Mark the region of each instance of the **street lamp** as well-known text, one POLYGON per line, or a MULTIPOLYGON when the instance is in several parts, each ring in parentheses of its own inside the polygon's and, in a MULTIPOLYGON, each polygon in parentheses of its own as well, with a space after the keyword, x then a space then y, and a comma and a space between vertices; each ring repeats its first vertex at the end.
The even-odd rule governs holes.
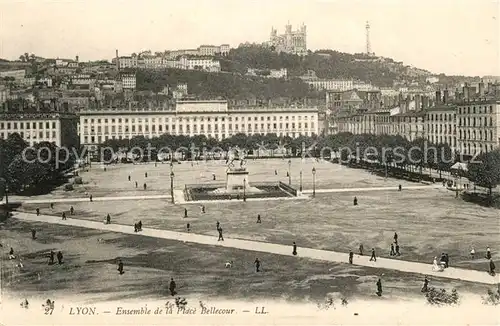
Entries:
POLYGON ((315 179, 316 171, 315 167, 312 168, 313 182, 313 197, 315 197, 315 179))
POLYGON ((174 182, 174 173, 172 170, 170 174, 171 182, 171 201, 173 205, 175 203, 174 198, 174 188, 173 190, 174 182))
POLYGON ((299 190, 301 193, 303 189, 302 186, 302 177, 303 173, 301 169, 300 174, 300 183, 299 190))
POLYGON ((288 163, 288 173, 289 181, 289 185, 291 185, 291 160, 289 160, 288 163))
POLYGON ((243 182, 244 182, 243 187, 243 201, 246 202, 246 179, 244 179, 243 182))

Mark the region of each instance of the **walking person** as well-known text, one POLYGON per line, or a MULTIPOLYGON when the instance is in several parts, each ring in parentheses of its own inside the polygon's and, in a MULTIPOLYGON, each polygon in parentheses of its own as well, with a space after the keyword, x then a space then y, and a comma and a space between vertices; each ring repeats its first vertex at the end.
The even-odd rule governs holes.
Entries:
POLYGON ((184 210, 184 218, 187 218, 188 216, 188 212, 186 207, 184 210))
POLYGON ((474 259, 475 257, 475 250, 473 246, 470 252, 471 259, 474 259))
POLYGON ((106 217, 106 224, 110 224, 111 222, 110 214, 108 213, 106 217))
POLYGON ((395 255, 399 256, 401 255, 400 252, 400 247, 398 243, 396 243, 395 250, 395 255))
POLYGON ((175 296, 177 294, 176 289, 176 284, 173 278, 172 277, 169 285, 169 289, 171 296, 175 296))
POLYGON ((139 182, 135 181, 135 188, 138 188, 138 183, 139 182))
POLYGON ((93 201, 93 197, 91 193, 89 197, 90 201, 91 203, 93 201))
POLYGON ((131 177, 132 176, 128 175, 128 181, 131 181, 131 177))
POLYGON ((11 246, 9 253, 9 259, 11 260, 16 258, 14 254, 14 250, 11 246))
POLYGON ((492 255, 491 257, 491 251, 490 247, 487 247, 486 254, 486 259, 491 259, 492 255))
POLYGON ((400 191, 402 191, 402 186, 403 185, 399 184, 398 189, 400 191))
POLYGON ((124 265, 121 259, 118 262, 118 266, 117 270, 119 271, 119 275, 125 274, 124 273, 124 265))
POLYGON ((223 235, 223 231, 222 228, 219 228, 218 231, 219 234, 218 241, 224 241, 223 235))
POLYGON ((261 223, 261 217, 259 213, 257 217, 257 222, 255 223, 261 223))
POLYGON ((395 231, 394 236, 394 243, 396 243, 397 245, 398 241, 398 235, 395 231))
POLYGON ((40 214, 40 209, 38 208, 36 208, 36 215, 39 216, 40 214))
POLYGON ((74 208, 72 205, 70 208, 70 215, 74 215, 74 208))
POLYGON ((372 261, 376 262, 376 257, 375 250, 373 247, 371 251, 371 256, 370 261, 372 261))
POLYGON ((394 249, 394 245, 395 244, 391 243, 390 252, 390 256, 395 256, 396 254, 394 249))
POLYGON ((297 247, 296 242, 293 242, 293 249, 292 253, 295 257, 297 254, 297 247))
POLYGON ((52 249, 49 254, 49 265, 53 265, 54 263, 55 253, 52 249))
POLYGON ((448 268, 449 266, 449 257, 447 253, 445 255, 445 268, 448 268))
POLYGON ((382 283, 380 278, 379 278, 376 284, 377 286, 377 290, 376 294, 380 297, 382 294, 382 283))
POLYGON ((201 210, 202 213, 205 213, 206 211, 205 207, 206 206, 202 205, 201 210))
POLYGON ((63 255, 61 251, 58 251, 57 256, 58 264, 63 264, 63 255))
POLYGON ((353 205, 356 206, 358 205, 358 201, 357 197, 354 197, 353 201, 353 205))
POLYGON ((142 231, 142 221, 140 220, 137 224, 138 231, 142 231))
POLYGON ((146 190, 147 189, 147 185, 145 182, 143 185, 143 189, 146 190))
POLYGON ((352 249, 349 253, 349 264, 353 264, 353 254, 354 256, 352 249))
POLYGON ((190 223, 187 223, 186 228, 187 226, 187 232, 190 232, 190 223))
POLYGON ((149 177, 148 176, 147 172, 145 172, 145 178, 149 177))
POLYGON ((216 223, 216 230, 219 230, 220 228, 220 223, 218 220, 216 223))
POLYGON ((423 285, 421 289, 421 292, 425 293, 428 292, 428 287, 429 281, 427 277, 428 276, 425 276, 423 285))
POLYGON ((260 261, 257 257, 254 263, 254 264, 256 268, 256 272, 260 272, 261 261, 260 263, 260 261))
POLYGON ((54 208, 54 204, 52 203, 50 203, 50 208, 53 209, 54 208))
POLYGON ((362 256, 363 256, 363 252, 364 248, 362 244, 360 244, 359 249, 359 255, 362 256))
POLYGON ((34 241, 36 238, 36 230, 34 229, 31 230, 32 238, 34 241))
POLYGON ((66 215, 64 211, 62 214, 62 220, 66 220, 66 218, 67 220, 66 215))

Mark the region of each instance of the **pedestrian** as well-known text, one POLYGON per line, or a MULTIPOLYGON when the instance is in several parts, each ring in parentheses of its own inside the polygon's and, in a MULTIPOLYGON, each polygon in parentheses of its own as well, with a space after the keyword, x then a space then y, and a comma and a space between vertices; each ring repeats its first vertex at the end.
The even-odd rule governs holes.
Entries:
POLYGON ((216 179, 216 175, 213 173, 212 172, 213 181, 217 180, 216 179))
POLYGON ((218 241, 224 241, 223 235, 222 231, 223 232, 222 228, 219 228, 218 231, 219 234, 218 241))
POLYGON ((138 182, 136 180, 135 182, 135 188, 139 187, 138 186, 138 182))
POLYGON ((11 246, 9 253, 9 259, 11 259, 11 260, 16 258, 14 254, 14 250, 11 246))
POLYGON ((425 293, 428 292, 428 287, 429 281, 427 277, 428 276, 425 276, 423 285, 421 289, 421 292, 425 293))
POLYGON ((402 186, 403 185, 399 184, 398 189, 400 192, 402 190, 402 186))
POLYGON ((449 266, 449 257, 447 253, 445 255, 445 268, 448 268, 449 266))
POLYGON ((186 228, 187 226, 187 231, 190 232, 190 223, 187 223, 186 228))
POLYGON ((106 224, 110 224, 111 220, 109 212, 106 217, 106 224))
POLYGON ((74 208, 72 205, 70 208, 70 215, 74 215, 74 208))
POLYGON ((147 172, 145 172, 145 178, 149 177, 148 176, 147 172))
POLYGON ((491 259, 492 255, 491 257, 491 251, 490 247, 487 247, 486 254, 486 259, 491 259))
POLYGON ((256 268, 256 272, 260 272, 260 268, 261 264, 259 259, 257 257, 254 263, 254 264, 256 268))
POLYGON ((392 242, 390 250, 390 256, 395 256, 396 252, 395 254, 394 248, 394 244, 392 242))
POLYGON ((490 275, 494 276, 495 274, 495 265, 492 259, 490 259, 489 264, 489 271, 490 275))
POLYGON ((290 176, 288 170, 286 176, 289 177, 290 176))
POLYGON ((40 214, 40 209, 38 208, 36 208, 36 215, 39 216, 40 214))
POLYGON ((255 223, 261 223, 261 217, 259 213, 257 217, 257 222, 255 223))
POLYGON ((62 220, 66 220, 67 219, 66 216, 65 212, 62 212, 62 220))
POLYGON ((63 264, 63 255, 61 251, 58 251, 57 256, 58 264, 63 264))
POLYGON ((352 249, 349 253, 349 264, 353 264, 353 254, 354 256, 352 249))
POLYGON ((395 250, 396 248, 395 253, 396 255, 400 256, 400 247, 398 243, 396 243, 395 250))
POLYGON ((52 249, 49 254, 49 265, 53 265, 54 263, 55 253, 52 249))
POLYGON ((360 244, 359 249, 359 255, 362 256, 363 256, 363 250, 364 248, 362 244, 360 244))
POLYGON ((143 185, 143 189, 146 190, 147 186, 147 185, 145 182, 143 185))
POLYGON ((124 265, 121 259, 118 262, 118 266, 117 270, 119 271, 119 275, 125 274, 124 273, 124 265))
POLYGON ((475 255, 475 250, 473 246, 470 252, 471 259, 474 259, 475 255))
POLYGON ((50 208, 53 209, 54 208, 54 204, 52 203, 50 203, 50 208))
POLYGON ((358 201, 357 197, 354 197, 353 201, 353 205, 356 206, 358 205, 358 201))
POLYGON ((376 263, 376 257, 375 250, 373 247, 371 251, 371 256, 370 261, 375 261, 376 263))
POLYGON ((142 231, 142 221, 140 220, 137 224, 138 231, 142 231))
POLYGON ((206 206, 202 205, 201 210, 202 213, 205 213, 206 211, 205 207, 206 206))
POLYGON ((93 200, 92 194, 90 194, 89 198, 91 203, 93 200))
POLYGON ((138 232, 138 230, 137 223, 134 223, 134 232, 138 232))
POLYGON ((397 245, 398 241, 398 235, 395 231, 394 236, 394 243, 396 243, 397 245))
POLYGON ((173 296, 177 294, 176 289, 176 284, 173 278, 172 277, 169 285, 169 288, 171 296, 173 296))
POLYGON ((128 175, 128 181, 131 181, 131 177, 132 176, 128 175))
POLYGON ((32 238, 34 241, 36 238, 36 230, 34 229, 31 230, 32 238))
POLYGON ((216 223, 216 230, 219 230, 220 228, 220 223, 218 220, 216 223))
POLYGON ((382 294, 382 283, 380 278, 379 278, 376 284, 377 286, 377 290, 376 294, 380 297, 382 294))
POLYGON ((279 175, 278 174, 277 170, 273 171, 275 172, 275 175, 279 175))
POLYGON ((293 249, 292 253, 295 257, 297 254, 297 247, 296 242, 293 242, 293 249))
POLYGON ((186 207, 184 210, 184 218, 187 218, 188 216, 188 212, 186 207))

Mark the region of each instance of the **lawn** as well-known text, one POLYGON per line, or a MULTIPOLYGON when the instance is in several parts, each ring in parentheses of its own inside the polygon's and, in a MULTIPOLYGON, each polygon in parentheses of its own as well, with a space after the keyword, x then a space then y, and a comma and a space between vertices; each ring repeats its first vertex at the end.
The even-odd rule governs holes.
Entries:
MULTIPOLYGON (((481 258, 470 259, 469 252, 473 246, 478 256, 483 257, 487 246, 491 247, 494 259, 499 260, 500 232, 498 225, 498 210, 478 206, 456 199, 452 193, 445 190, 430 189, 426 190, 380 191, 345 193, 317 194, 315 198, 305 200, 229 202, 206 204, 206 213, 201 213, 201 206, 196 204, 173 205, 167 200, 141 200, 114 202, 89 202, 73 203, 78 218, 102 221, 109 212, 114 223, 131 225, 141 219, 145 227, 160 228, 182 231, 186 231, 186 224, 190 223, 192 232, 217 236, 216 221, 220 222, 226 237, 290 244, 295 241, 299 246, 347 252, 353 249, 356 253, 361 243, 367 252, 374 246, 379 256, 388 256, 394 232, 398 232, 402 255, 396 259, 417 261, 431 264, 434 257, 444 252, 449 253, 451 266, 487 270, 487 261, 481 258), (352 206, 353 195, 359 198, 359 206, 352 206), (256 224, 256 218, 259 213, 262 218, 262 224, 256 224), (184 218, 184 208, 188 208, 188 219, 184 218)), ((24 205, 22 209, 33 212, 39 206, 43 214, 59 214, 69 210, 70 204, 56 204, 53 210, 47 205, 24 205)))
MULTIPOLYGON (((27 223, 12 219, 0 225, 0 238, 3 245, 1 258, 4 267, 1 274, 4 292, 17 298, 51 298, 57 300, 62 297, 78 295, 79 300, 88 302, 129 299, 159 299, 168 297, 168 282, 172 276, 177 282, 179 295, 184 296, 190 300, 225 299, 233 300, 240 299, 251 300, 284 299, 290 302, 323 301, 327 294, 333 294, 337 297, 358 298, 375 298, 375 281, 382 271, 373 268, 327 263, 298 258, 259 253, 258 257, 262 262, 262 273, 255 273, 253 265, 257 253, 215 246, 205 246, 145 237, 137 235, 128 235, 40 223, 27 223), (66 262, 62 265, 48 265, 47 252, 62 250, 66 262), (15 248, 16 254, 22 259, 24 266, 21 270, 6 258, 9 247, 15 248), (119 257, 124 262, 125 274, 120 276, 116 270, 116 262, 119 257), (38 230, 38 239, 32 240, 29 231, 32 227, 38 230), (235 261, 232 269, 224 269, 224 263, 230 260, 235 261)), ((421 297, 419 290, 422 283, 422 276, 384 270, 382 276, 384 287, 384 299, 398 300, 409 297, 421 297)), ((456 287, 460 293, 471 292, 483 295, 488 287, 483 285, 431 278, 431 285, 448 288, 456 287)))
MULTIPOLYGON (((156 167, 151 164, 122 164, 106 166, 106 172, 100 164, 93 164, 89 171, 80 173, 84 181, 84 185, 76 185, 74 191, 65 191, 64 187, 60 187, 49 194, 35 197, 38 199, 84 197, 91 193, 94 197, 109 196, 162 195, 170 195, 170 165, 158 163, 156 167), (142 188, 145 182, 147 185, 147 189, 142 188), (131 181, 127 181, 130 175, 131 181), (137 181, 138 187, 134 187, 137 181)), ((416 184, 408 181, 382 178, 363 170, 353 169, 323 161, 317 162, 311 159, 291 159, 290 172, 292 185, 298 189, 300 185, 300 173, 302 169, 302 184, 304 190, 313 189, 313 179, 312 168, 316 168, 315 185, 316 189, 373 187, 389 186, 396 187, 399 183, 404 186, 416 184)), ((214 182, 212 175, 215 174, 216 178, 215 182, 220 183, 225 181, 227 166, 224 160, 220 161, 214 161, 174 164, 174 189, 183 189, 185 184, 201 184, 214 182)), ((271 181, 288 183, 288 160, 276 159, 249 160, 246 165, 249 172, 249 185, 253 182, 271 181)), ((24 200, 28 197, 11 196, 12 200, 24 200)))

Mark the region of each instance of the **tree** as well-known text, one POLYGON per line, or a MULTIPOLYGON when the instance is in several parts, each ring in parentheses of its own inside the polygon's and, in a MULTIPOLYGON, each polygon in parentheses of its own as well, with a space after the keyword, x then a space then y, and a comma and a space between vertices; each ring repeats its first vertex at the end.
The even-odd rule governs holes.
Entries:
POLYGON ((468 179, 473 182, 477 185, 488 189, 488 194, 490 202, 492 199, 492 189, 500 184, 500 149, 496 149, 496 150, 489 152, 482 153, 475 159, 468 164, 468 179))

